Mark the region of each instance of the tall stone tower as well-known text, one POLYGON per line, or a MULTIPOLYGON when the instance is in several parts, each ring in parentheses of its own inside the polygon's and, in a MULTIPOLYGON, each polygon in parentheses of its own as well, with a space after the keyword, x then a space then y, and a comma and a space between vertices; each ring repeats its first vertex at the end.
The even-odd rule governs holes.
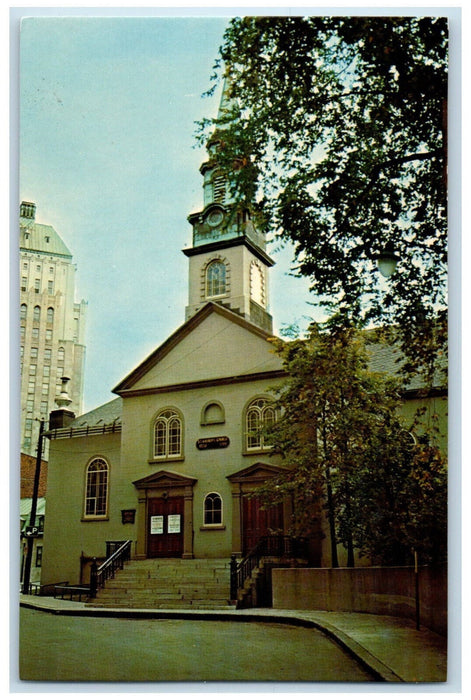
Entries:
POLYGON ((75 268, 70 251, 53 227, 36 222, 36 204, 23 201, 20 208, 20 339, 21 361, 21 451, 26 454, 35 454, 39 429, 39 418, 46 418, 55 407, 55 398, 60 394, 63 376, 70 377, 69 390, 71 401, 71 410, 80 415, 82 408, 85 354, 85 329, 86 301, 75 302, 75 268))
MULTIPOLYGON (((231 195, 229 183, 218 162, 218 151, 220 144, 221 132, 216 132, 207 144, 209 159, 202 164, 200 169, 203 179, 204 205, 201 211, 191 214, 188 218, 193 228, 192 247, 182 251, 189 259, 189 302, 186 308, 186 319, 190 318, 203 306, 210 301, 222 304, 268 332, 272 333, 272 318, 269 312, 269 297, 268 272, 274 262, 267 253, 265 235, 255 227, 250 209, 237 204, 231 195)), ((230 108, 226 85, 220 102, 218 118, 222 118, 230 108)))

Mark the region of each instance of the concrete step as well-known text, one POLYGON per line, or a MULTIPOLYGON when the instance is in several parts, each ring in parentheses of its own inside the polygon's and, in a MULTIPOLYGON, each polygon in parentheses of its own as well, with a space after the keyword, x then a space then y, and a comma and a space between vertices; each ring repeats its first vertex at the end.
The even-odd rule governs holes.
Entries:
POLYGON ((95 600, 91 601, 90 605, 109 607, 122 607, 152 609, 172 608, 229 609, 233 607, 228 599, 230 594, 230 566, 227 560, 202 560, 152 559, 150 560, 133 560, 126 563, 124 569, 117 571, 114 578, 107 580, 104 588, 99 591, 95 600))

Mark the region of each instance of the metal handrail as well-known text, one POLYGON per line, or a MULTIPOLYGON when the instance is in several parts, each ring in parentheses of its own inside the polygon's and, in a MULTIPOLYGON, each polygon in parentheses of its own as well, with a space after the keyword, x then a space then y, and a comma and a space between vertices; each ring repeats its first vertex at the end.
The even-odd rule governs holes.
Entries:
POLYGON ((123 569, 124 563, 130 559, 131 555, 131 540, 127 540, 115 551, 99 566, 97 565, 96 558, 93 559, 91 567, 90 578, 90 597, 96 597, 97 590, 104 587, 107 579, 113 578, 117 570, 123 569))
POLYGON ((262 558, 268 556, 285 557, 292 557, 305 556, 306 552, 306 538, 298 538, 282 535, 268 535, 260 538, 252 549, 238 564, 234 554, 231 558, 231 600, 236 600, 238 591, 243 588, 246 580, 250 578, 254 569, 258 567, 262 558))

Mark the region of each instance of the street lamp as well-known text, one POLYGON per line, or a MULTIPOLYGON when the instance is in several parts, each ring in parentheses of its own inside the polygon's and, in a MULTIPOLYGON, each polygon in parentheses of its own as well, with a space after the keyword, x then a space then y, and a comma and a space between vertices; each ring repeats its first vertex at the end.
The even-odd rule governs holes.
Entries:
POLYGON ((385 248, 381 253, 376 256, 377 265, 379 270, 383 277, 388 278, 395 272, 399 258, 393 250, 391 245, 387 244, 385 248))
MULTIPOLYGON (((33 488, 32 500, 29 525, 26 529, 27 545, 22 591, 24 595, 29 595, 32 558, 33 553, 34 539, 38 534, 38 529, 36 525, 36 517, 43 447, 43 443, 45 435, 45 420, 41 418, 40 423, 33 488)), ((61 377, 62 382, 60 395, 55 399, 59 409, 50 413, 49 420, 49 429, 63 427, 76 416, 66 409, 72 401, 67 394, 68 377, 61 377)))
POLYGON ((38 444, 37 449, 35 473, 33 487, 32 501, 29 527, 26 528, 27 544, 27 551, 26 555, 22 590, 23 594, 28 595, 29 593, 31 569, 32 557, 33 553, 34 539, 39 531, 36 525, 36 514, 38 497, 40 474, 41 468, 42 450, 44 435, 44 427, 45 421, 41 419, 40 424, 38 444))

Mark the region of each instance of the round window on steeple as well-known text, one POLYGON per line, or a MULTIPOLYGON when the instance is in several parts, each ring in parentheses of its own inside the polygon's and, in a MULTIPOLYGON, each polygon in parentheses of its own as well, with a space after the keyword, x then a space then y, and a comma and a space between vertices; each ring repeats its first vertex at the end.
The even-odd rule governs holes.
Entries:
POLYGON ((220 225, 223 220, 223 212, 219 210, 214 210, 208 215, 207 220, 208 224, 212 227, 216 227, 216 226, 220 225))

